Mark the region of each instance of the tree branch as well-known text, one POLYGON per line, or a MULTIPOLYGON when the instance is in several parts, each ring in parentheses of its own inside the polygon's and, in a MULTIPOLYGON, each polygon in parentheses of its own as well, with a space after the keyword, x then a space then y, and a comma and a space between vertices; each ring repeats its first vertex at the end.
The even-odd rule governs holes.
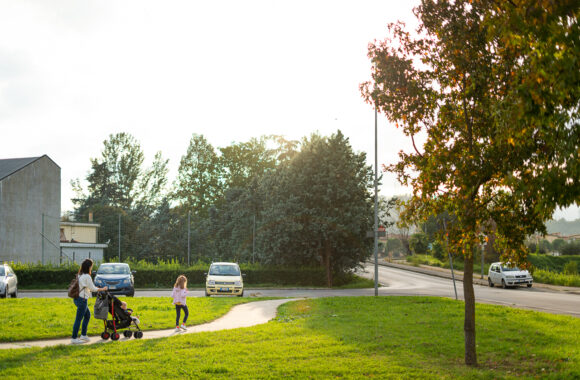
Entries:
POLYGON ((415 150, 417 154, 421 157, 423 157, 423 156, 418 150, 415 143, 414 138, 414 134, 411 134, 412 143, 415 150))

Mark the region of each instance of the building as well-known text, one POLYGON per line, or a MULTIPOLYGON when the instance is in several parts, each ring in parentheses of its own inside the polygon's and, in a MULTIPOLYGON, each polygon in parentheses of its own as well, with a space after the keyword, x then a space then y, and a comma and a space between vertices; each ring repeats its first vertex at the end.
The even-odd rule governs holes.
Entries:
POLYGON ((103 261, 103 253, 108 244, 98 244, 98 230, 101 224, 93 223, 89 218, 89 223, 71 222, 60 222, 60 236, 61 258, 62 262, 67 261, 73 261, 79 263, 88 258, 92 259, 97 262, 103 261))
POLYGON ((5 159, 0 159, 0 261, 7 261, 41 263, 58 263, 60 259, 60 243, 59 234, 61 195, 61 168, 51 159, 45 155, 40 157, 5 159))

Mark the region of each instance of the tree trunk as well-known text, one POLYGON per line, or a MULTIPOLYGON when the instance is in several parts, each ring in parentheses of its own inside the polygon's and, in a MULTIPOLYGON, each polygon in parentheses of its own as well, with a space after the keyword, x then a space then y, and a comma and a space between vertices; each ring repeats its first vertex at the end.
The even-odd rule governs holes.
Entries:
POLYGON ((466 256, 464 263, 464 268, 463 285, 465 305, 464 324, 465 348, 465 363, 470 366, 477 366, 476 347, 475 320, 475 297, 473 285, 473 254, 466 256))
POLYGON ((327 279, 327 285, 330 289, 331 288, 333 283, 331 265, 331 245, 330 243, 327 239, 324 243, 324 253, 323 251, 324 257, 324 264, 326 269, 327 279))

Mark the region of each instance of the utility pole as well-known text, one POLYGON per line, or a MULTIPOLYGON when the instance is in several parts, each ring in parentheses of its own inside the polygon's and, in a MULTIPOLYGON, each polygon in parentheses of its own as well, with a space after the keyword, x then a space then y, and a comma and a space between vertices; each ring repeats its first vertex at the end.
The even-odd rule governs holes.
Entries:
POLYGON ((190 265, 190 227, 191 211, 188 211, 188 228, 187 253, 187 263, 189 267, 190 265))
POLYGON ((119 214, 118 223, 118 259, 120 263, 121 261, 121 214, 119 214))
POLYGON ((45 221, 45 215, 43 212, 42 217, 42 228, 41 226, 42 236, 41 240, 42 248, 42 263, 44 266, 45 262, 44 256, 45 246, 45 241, 44 243, 45 237, 44 231, 45 221))
POLYGON ((374 212, 374 248, 375 270, 375 296, 378 296, 378 165, 377 142, 377 131, 378 115, 376 105, 375 106, 375 128, 374 132, 375 136, 375 178, 374 185, 375 189, 374 212))
POLYGON ((252 249, 252 263, 255 263, 255 242, 256 224, 256 216, 254 212, 253 219, 253 239, 252 244, 253 242, 252 249))

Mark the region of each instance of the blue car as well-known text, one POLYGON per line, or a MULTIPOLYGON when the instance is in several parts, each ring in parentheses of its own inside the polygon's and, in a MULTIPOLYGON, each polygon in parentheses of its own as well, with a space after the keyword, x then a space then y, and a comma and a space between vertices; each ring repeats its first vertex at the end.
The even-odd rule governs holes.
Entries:
POLYGON ((137 271, 131 271, 129 265, 125 263, 102 263, 99 267, 94 280, 94 284, 98 287, 103 287, 107 285, 109 293, 116 295, 125 295, 133 298, 135 292, 134 283, 134 275, 137 271))

